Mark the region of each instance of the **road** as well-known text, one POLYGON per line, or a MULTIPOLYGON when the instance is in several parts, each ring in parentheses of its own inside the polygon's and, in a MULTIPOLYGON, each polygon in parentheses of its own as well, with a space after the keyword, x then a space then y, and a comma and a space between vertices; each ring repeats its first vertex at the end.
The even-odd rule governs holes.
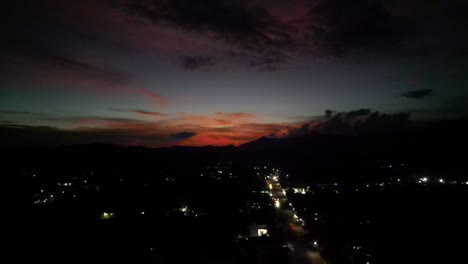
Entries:
POLYGON ((278 180, 279 174, 277 173, 266 177, 266 183, 267 185, 276 210, 277 219, 276 219, 280 229, 280 236, 283 236, 286 241, 288 241, 288 247, 293 250, 292 263, 299 264, 326 264, 325 260, 322 258, 318 241, 311 241, 305 238, 304 235, 306 231, 303 226, 301 219, 297 216, 293 206, 288 200, 285 192, 278 180))

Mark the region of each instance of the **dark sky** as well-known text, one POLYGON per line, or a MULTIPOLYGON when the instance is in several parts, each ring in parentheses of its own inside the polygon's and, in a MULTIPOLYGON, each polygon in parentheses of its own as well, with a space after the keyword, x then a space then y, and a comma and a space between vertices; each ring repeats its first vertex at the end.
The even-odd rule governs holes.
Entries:
POLYGON ((323 118, 327 109, 345 112, 364 108, 391 114, 403 112, 412 114, 411 119, 430 120, 465 118, 468 112, 468 1, 462 0, 316 0, 101 0, 2 1, 2 43, 0 67, 0 130, 3 135, 13 135, 23 143, 64 144, 102 142, 150 146, 239 144, 266 135, 281 135, 312 120, 323 118))

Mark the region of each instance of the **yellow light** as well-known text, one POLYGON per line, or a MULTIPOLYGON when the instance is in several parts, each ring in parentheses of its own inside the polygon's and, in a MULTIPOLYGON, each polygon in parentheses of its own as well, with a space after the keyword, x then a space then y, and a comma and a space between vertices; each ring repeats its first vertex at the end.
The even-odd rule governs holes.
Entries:
POLYGON ((270 190, 274 189, 273 188, 272 184, 271 183, 268 185, 270 190))
POLYGON ((100 218, 104 220, 106 220, 111 218, 115 215, 112 213, 103 212, 100 218))

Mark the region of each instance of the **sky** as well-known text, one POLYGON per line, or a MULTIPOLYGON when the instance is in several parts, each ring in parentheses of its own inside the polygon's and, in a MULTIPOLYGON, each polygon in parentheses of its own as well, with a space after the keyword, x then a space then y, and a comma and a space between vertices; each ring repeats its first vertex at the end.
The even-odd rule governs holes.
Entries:
POLYGON ((326 109, 349 114, 360 109, 369 115, 375 111, 392 115, 404 113, 413 120, 465 119, 468 115, 468 3, 463 0, 442 1, 434 0, 265 0, 84 0, 80 1, 64 0, 7 0, 2 3, 1 27, 4 37, 1 44, 0 79, 0 132, 2 144, 59 144, 108 143, 154 147, 181 145, 193 146, 241 144, 263 136, 284 137, 313 121, 327 118, 326 109))

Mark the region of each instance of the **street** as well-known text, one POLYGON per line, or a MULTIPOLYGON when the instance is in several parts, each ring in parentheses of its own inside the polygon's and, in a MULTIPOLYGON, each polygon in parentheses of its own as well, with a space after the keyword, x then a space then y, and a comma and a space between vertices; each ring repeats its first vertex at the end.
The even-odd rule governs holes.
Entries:
POLYGON ((286 246, 293 252, 292 263, 309 264, 326 264, 325 260, 321 257, 319 242, 317 241, 309 241, 303 235, 308 231, 303 228, 303 220, 298 217, 292 204, 288 201, 285 188, 284 190, 279 181, 279 172, 275 172, 271 175, 265 177, 266 183, 268 187, 271 198, 273 201, 276 211, 277 225, 279 226, 280 234, 287 242, 286 246))

